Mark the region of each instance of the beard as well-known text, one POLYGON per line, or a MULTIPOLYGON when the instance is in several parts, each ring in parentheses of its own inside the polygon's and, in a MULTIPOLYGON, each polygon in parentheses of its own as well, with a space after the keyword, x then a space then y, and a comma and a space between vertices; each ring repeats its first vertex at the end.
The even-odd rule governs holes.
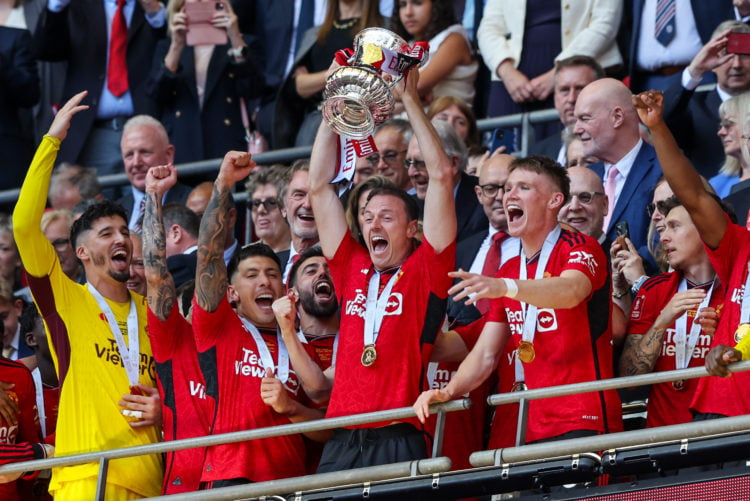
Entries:
POLYGON ((112 270, 108 270, 108 274, 117 281, 122 283, 126 283, 129 279, 130 278, 130 274, 129 270, 124 270, 121 272, 117 272, 112 270))
POLYGON ((319 303, 317 302, 313 293, 309 291, 299 291, 300 304, 304 311, 310 315, 317 318, 327 318, 333 316, 338 310, 338 304, 336 296, 334 296, 332 301, 324 303, 319 303))

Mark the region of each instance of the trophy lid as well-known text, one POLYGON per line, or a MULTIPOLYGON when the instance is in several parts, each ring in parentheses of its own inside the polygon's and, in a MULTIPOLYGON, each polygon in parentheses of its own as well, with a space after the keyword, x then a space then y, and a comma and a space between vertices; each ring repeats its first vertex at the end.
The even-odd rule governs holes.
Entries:
POLYGON ((355 58, 359 64, 371 64, 382 59, 382 50, 372 51, 367 48, 377 47, 379 49, 385 48, 391 51, 399 53, 403 53, 408 50, 408 45, 404 39, 387 29, 376 27, 364 29, 357 34, 354 40, 355 58), (368 54, 372 54, 372 58, 377 58, 370 61, 368 59, 368 54))

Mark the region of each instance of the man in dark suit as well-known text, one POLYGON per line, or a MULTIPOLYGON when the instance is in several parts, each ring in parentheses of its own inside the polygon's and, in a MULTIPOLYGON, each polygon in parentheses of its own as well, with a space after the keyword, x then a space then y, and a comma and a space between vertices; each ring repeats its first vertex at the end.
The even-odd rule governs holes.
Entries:
POLYGON ((738 21, 726 21, 718 25, 712 38, 693 59, 690 64, 681 74, 674 77, 664 96, 664 117, 678 144, 703 177, 709 178, 717 173, 724 160, 725 156, 722 142, 715 132, 719 123, 719 107, 724 100, 750 90, 750 55, 726 53, 727 39, 722 34, 731 29, 735 33, 750 33, 750 26, 738 21), (712 71, 716 76, 717 84, 715 88, 707 92, 696 92, 696 88, 705 75, 712 71))
POLYGON ((162 213, 165 235, 165 248, 167 260, 167 266, 175 282, 175 287, 178 287, 185 282, 194 279, 197 259, 198 235, 200 223, 200 219, 192 210, 181 204, 172 203, 163 206, 162 213))
POLYGON ((110 27, 120 11, 116 2, 105 2, 101 0, 48 0, 46 9, 41 15, 34 34, 36 58, 47 61, 64 61, 68 63, 63 93, 63 102, 81 90, 90 92, 82 103, 91 106, 91 112, 75 115, 67 139, 61 146, 58 161, 78 163, 88 167, 95 167, 100 175, 117 173, 120 163, 118 147, 123 124, 128 117, 138 113, 155 114, 155 103, 146 95, 145 86, 157 40, 166 34, 166 12, 159 0, 126 0, 122 10, 127 28, 126 55, 126 88, 112 87, 108 73, 110 27))
POLYGON ((591 166, 604 181, 605 192, 609 199, 608 214, 603 226, 606 236, 611 242, 616 237, 615 226, 619 221, 625 221, 629 224, 631 242, 641 251, 642 258, 649 259, 646 247, 649 222, 646 207, 651 201, 655 185, 661 174, 661 169, 654 149, 640 138, 638 116, 632 104, 632 94, 622 82, 607 78, 589 84, 580 94, 576 107, 576 122, 574 132, 580 136, 585 154, 599 158, 603 163, 591 166))
MULTIPOLYGON (((128 226, 132 230, 140 233, 145 206, 145 185, 146 173, 150 167, 171 164, 174 160, 174 146, 170 144, 166 131, 160 122, 154 118, 146 115, 138 115, 127 121, 124 126, 121 142, 121 155, 130 184, 125 193, 117 202, 125 208, 128 219, 128 226)), ((178 183, 165 194, 163 204, 174 203, 184 204, 191 190, 188 186, 178 183)))
POLYGON ((627 55, 627 68, 632 90, 638 91, 654 88, 662 89, 666 88, 670 76, 680 72, 689 62, 702 45, 707 43, 712 36, 712 32, 719 23, 735 17, 731 0, 690 0, 689 4, 683 1, 676 2, 676 12, 674 30, 674 35, 670 41, 663 45, 657 40, 655 27, 656 7, 657 0, 625 0, 620 40, 621 52, 627 55))
MULTIPOLYGON (((518 253, 518 240, 509 237, 507 230, 507 219, 503 206, 503 187, 508 176, 508 168, 514 157, 504 154, 498 154, 489 158, 482 169, 478 184, 475 188, 475 194, 489 222, 484 229, 464 239, 457 245, 456 256, 456 267, 473 273, 494 275, 501 264, 518 253)), ((476 305, 465 305, 463 301, 455 302, 449 299, 447 314, 452 325, 466 325, 476 320, 487 311, 488 303, 481 302, 476 305)))
MULTIPOLYGON (((575 122, 575 106, 578 96, 583 88, 591 82, 604 77, 604 71, 598 63, 593 58, 586 56, 574 56, 557 62, 555 66, 554 85, 554 101, 555 107, 559 114, 560 120, 565 128, 572 126, 575 122)), ((530 148, 530 154, 541 155, 557 160, 560 165, 566 166, 566 146, 563 140, 564 129, 559 133, 553 134, 540 142, 533 144, 530 148)))
POLYGON ((24 308, 24 300, 7 294, 7 290, 0 292, 0 316, 2 320, 3 337, 2 355, 12 360, 16 360, 28 357, 34 354, 33 350, 28 346, 24 336, 21 335, 21 331, 19 319, 24 308))
MULTIPOLYGON (((439 138, 445 152, 452 163, 453 179, 458 233, 457 243, 486 227, 487 220, 481 205, 477 199, 475 189, 479 180, 465 172, 468 157, 466 145, 457 135, 454 128, 446 122, 435 120, 433 126, 439 138)), ((420 207, 420 213, 423 212, 423 202, 426 196, 429 179, 421 150, 415 136, 409 142, 405 162, 408 168, 408 173, 416 192, 415 196, 420 207)))

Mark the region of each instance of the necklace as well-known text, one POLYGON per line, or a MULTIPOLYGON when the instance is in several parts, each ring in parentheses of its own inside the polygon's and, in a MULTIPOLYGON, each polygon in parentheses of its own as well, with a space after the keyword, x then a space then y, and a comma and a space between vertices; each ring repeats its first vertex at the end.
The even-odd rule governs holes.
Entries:
POLYGON ((337 29, 343 30, 352 28, 360 19, 356 16, 355 18, 351 18, 347 20, 338 21, 333 19, 333 27, 337 29))

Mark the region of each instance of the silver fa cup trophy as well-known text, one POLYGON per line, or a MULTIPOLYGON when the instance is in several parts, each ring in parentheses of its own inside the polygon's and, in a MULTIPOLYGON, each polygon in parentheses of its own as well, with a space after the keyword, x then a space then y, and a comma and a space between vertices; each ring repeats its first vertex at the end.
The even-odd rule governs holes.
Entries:
POLYGON ((402 38, 388 30, 381 28, 367 28, 358 33, 354 41, 354 52, 349 61, 349 65, 338 68, 328 77, 324 93, 322 116, 337 134, 357 140, 362 140, 372 135, 375 127, 389 118, 394 104, 391 88, 402 78, 408 69, 426 59, 426 51, 421 47, 412 48, 402 38), (388 74, 390 78, 383 79, 383 74, 388 74))

